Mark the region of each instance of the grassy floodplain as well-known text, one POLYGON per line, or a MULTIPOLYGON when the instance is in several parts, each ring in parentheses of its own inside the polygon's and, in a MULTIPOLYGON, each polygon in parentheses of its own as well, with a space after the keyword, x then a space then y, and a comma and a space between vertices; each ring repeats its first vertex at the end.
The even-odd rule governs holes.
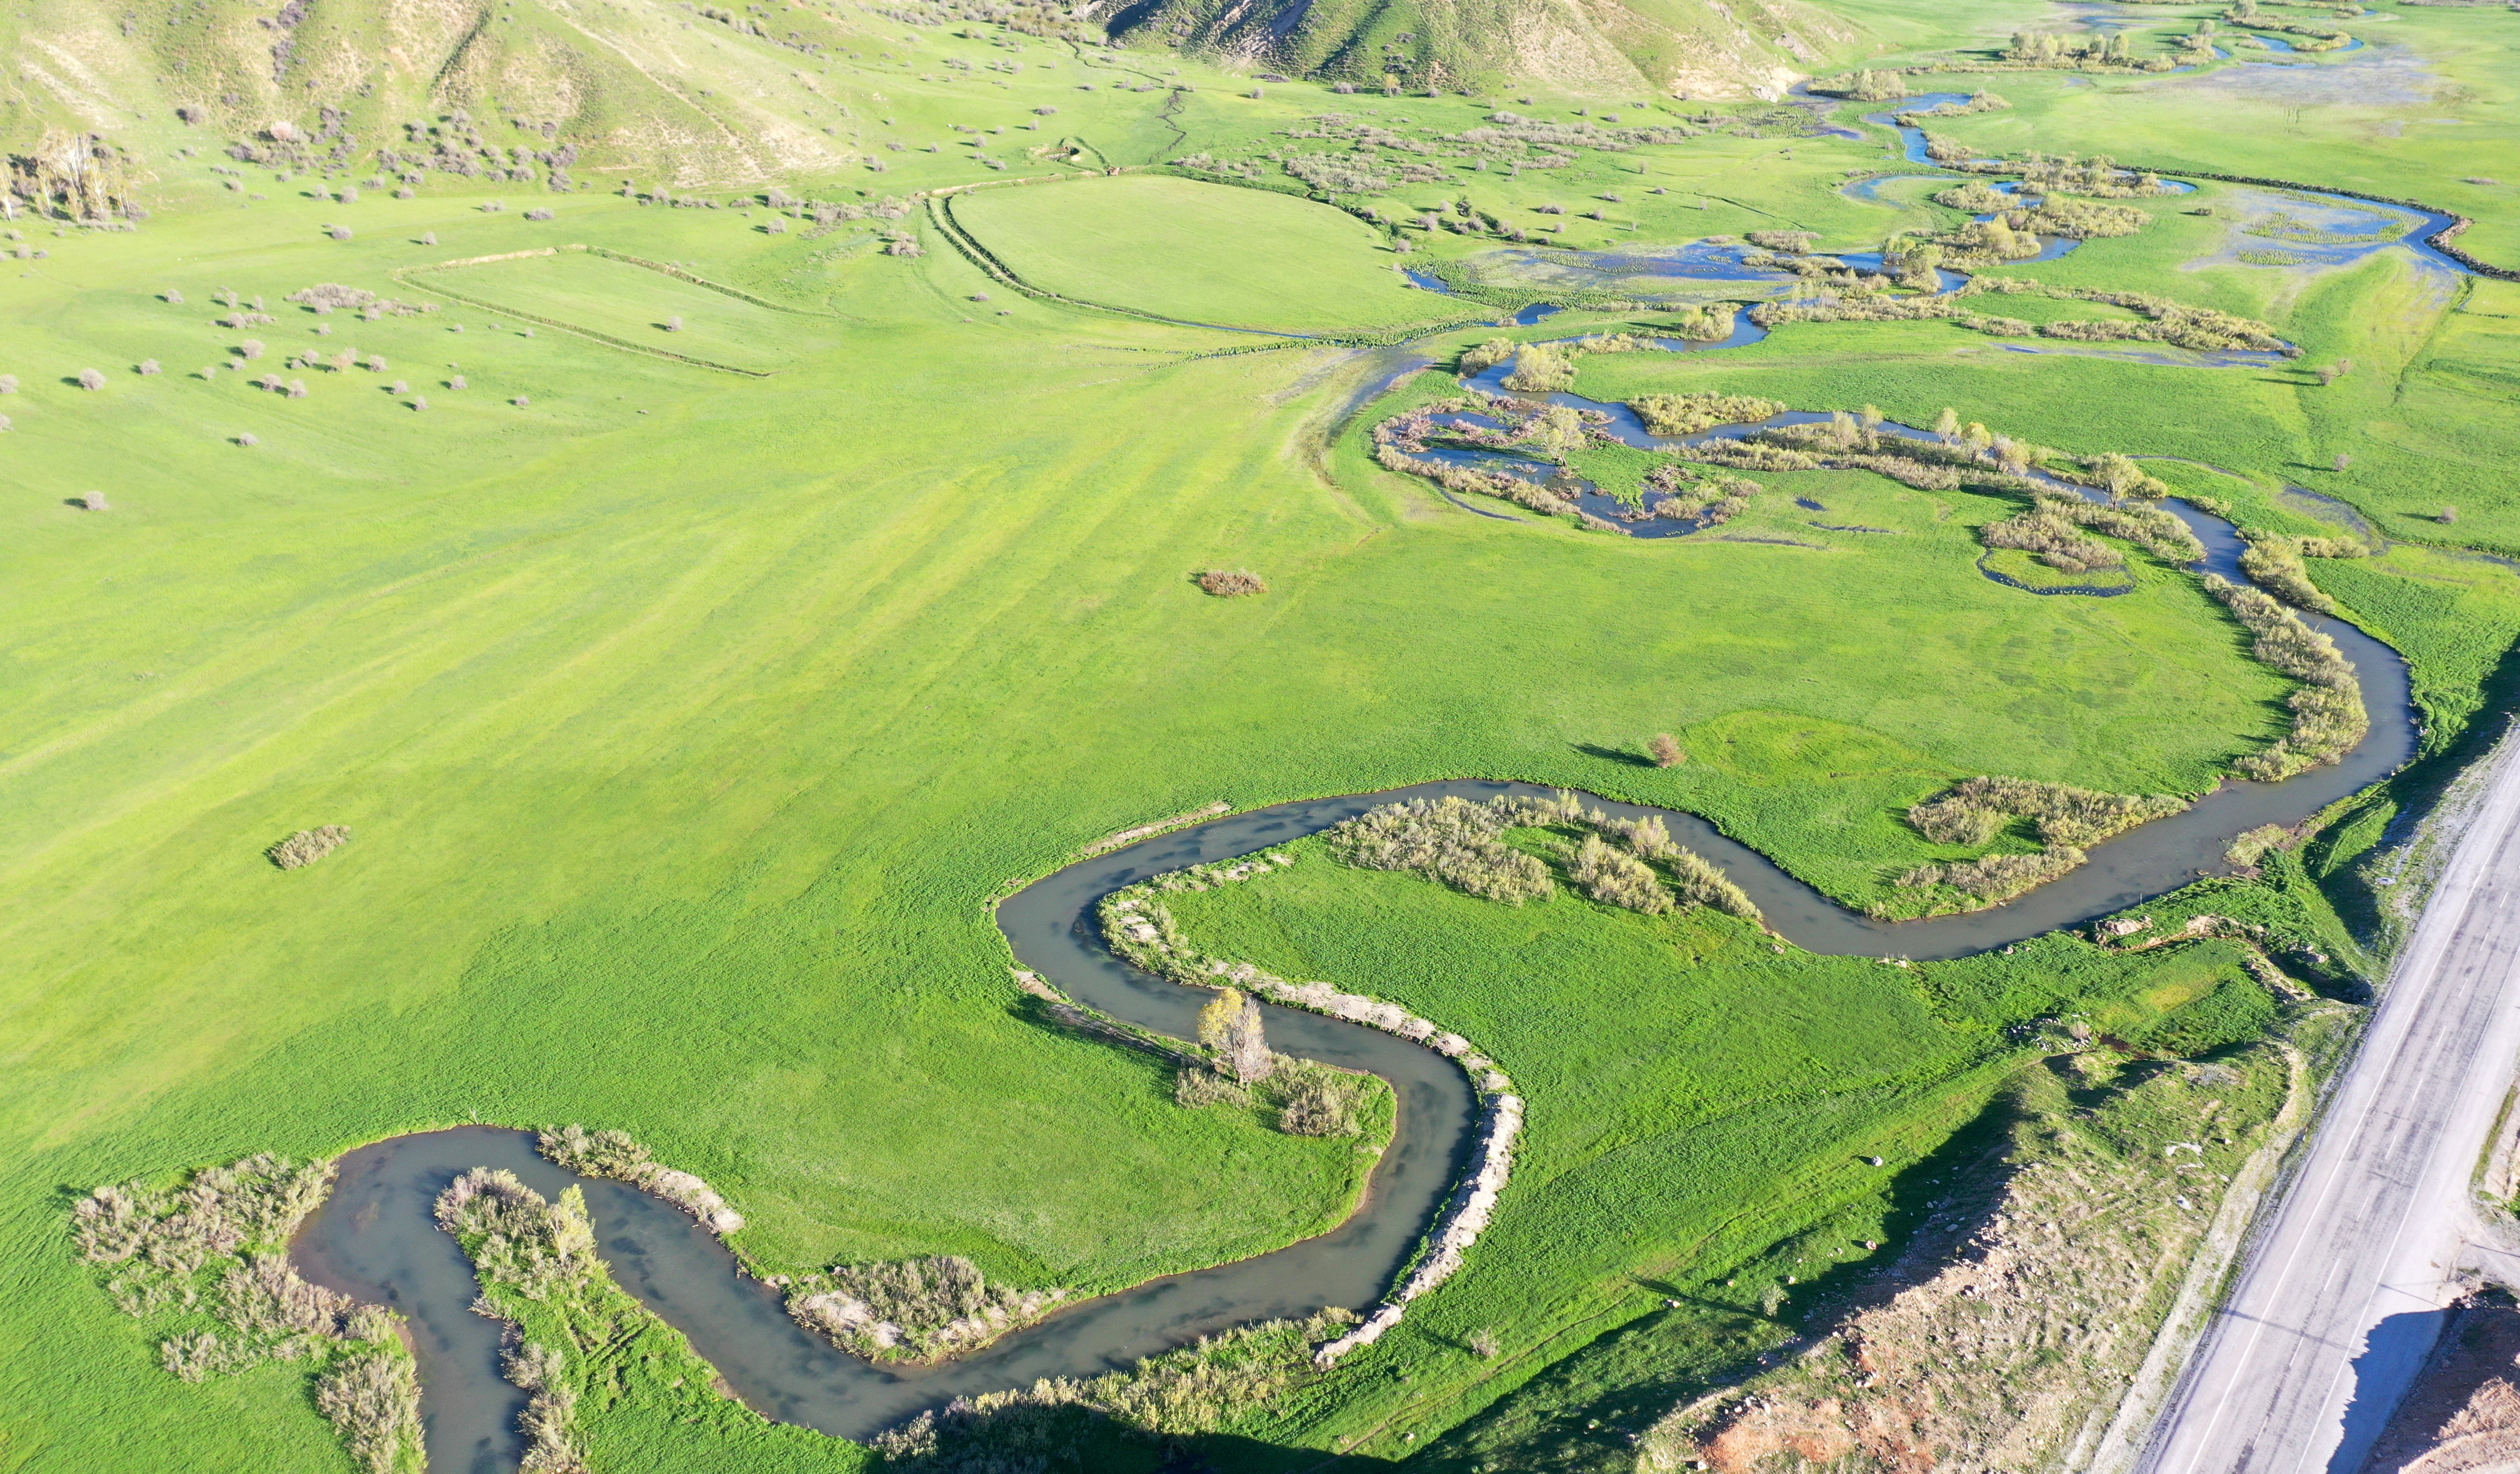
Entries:
MULTIPOLYGON (((1019 1021, 988 903, 1105 833, 1223 798, 1240 806, 1461 774, 1527 778, 1696 808, 1850 900, 1938 852, 1898 815, 1954 778, 1998 771, 2135 792, 2195 790, 2282 726, 2284 688, 2185 576, 2137 558, 2127 598, 2040 598, 1978 577, 1972 530, 2007 508, 1852 474, 1783 478, 1731 532, 1793 540, 1645 543, 1472 516, 1372 463, 1342 409, 1382 359, 1095 313, 1009 292, 911 216, 923 255, 881 254, 878 218, 821 235, 747 214, 433 181, 416 200, 315 198, 311 177, 228 191, 201 161, 171 161, 137 233, 27 232, 0 293, 10 649, 0 668, 7 1096, 0 1119, 0 1460, 34 1469, 348 1468, 289 1365, 184 1386, 69 1254, 61 1223, 77 1191, 270 1149, 304 1157, 451 1122, 585 1122, 629 1129, 741 1203, 743 1252, 768 1267, 961 1252, 1006 1282, 1107 1288, 1267 1250, 1334 1222, 1358 1189, 1354 1151, 1177 1105, 1147 1062, 1019 1021), (328 281, 440 310, 367 322, 284 301, 328 281), (326 822, 355 838, 317 867, 280 873, 262 847, 326 822), (1190 579, 1216 565, 1264 571, 1266 597, 1211 601, 1190 579), (273 322, 219 328, 221 289, 263 299, 273 322), (287 355, 353 349, 382 367, 282 369, 287 355), (1631 755, 1668 729, 1693 760, 1658 771, 1631 755)), ((1783 954, 1727 921, 1641 919, 1566 898, 1515 912, 1316 856, 1193 917, 1212 943, 1474 1026, 1533 1091, 1533 1167, 1471 1268, 1392 1341, 1213 1451, 1249 1467, 1400 1456, 1461 1427, 1428 1464, 1617 1459, 1620 1414, 1654 1415, 1784 1333, 1741 1304, 1655 1318, 1661 1287, 1778 1274, 1817 1238, 1891 1237, 1921 1189, 1852 1172, 1859 1148, 1922 1163, 1998 1089, 2007 1025, 2067 1007, 2192 1053, 2266 1020, 2213 944, 2130 962, 2060 941, 1923 973, 1783 954)), ((2163 473, 2280 531, 2341 527, 2332 496, 2398 545, 2314 576, 2413 661, 2432 752, 2457 756, 2508 698, 2520 580, 2461 549, 2520 550, 2512 416, 2520 288, 2441 280, 2387 254, 2326 273, 2191 263, 2232 244, 2212 184, 2143 232, 2015 273, 2152 292, 2266 318, 2308 350, 2302 365, 2212 372, 2003 348, 1942 323, 1798 325, 1725 354, 1587 358, 1579 389, 1600 398, 1709 387, 1927 423, 1942 406, 2070 451, 2186 456, 2238 474, 2163 473)), ((1059 293, 1169 317, 1292 332, 1373 331, 1445 314, 1397 281, 1385 236, 1321 204, 1144 174, 971 192, 955 208, 994 253, 1059 293)), ((2445 81, 2440 127, 2384 128, 2386 110, 2228 99, 2200 80, 1994 79, 2016 107, 1947 125, 1981 148, 2041 147, 2409 194, 2479 216, 2470 247, 2511 260, 2508 188, 2462 182, 2507 123, 2506 51, 2467 14, 2393 7, 2360 67, 2413 57, 2445 81)), ((1335 97, 1318 88, 1120 92, 1102 73, 1168 82, 1169 57, 1072 54, 1000 85, 940 65, 1010 55, 989 27, 928 28, 878 69, 870 21, 848 103, 892 166, 801 185, 852 200, 1000 179, 950 125, 1025 130, 1017 170, 1053 176, 1239 149, 1331 110, 1436 132, 1476 126, 1484 99, 1335 97)), ((1849 170, 1893 168, 1883 136, 1830 141, 1781 123, 1378 196, 1407 214, 1460 197, 1588 249, 1800 225, 1848 250, 1949 210, 1841 194, 1849 170)), ((595 1419, 608 1468, 847 1468, 856 1451, 667 1390, 672 1337, 595 1419)), ((2381 915, 2365 859, 2437 779, 2423 769, 2347 811, 2255 897, 2308 936, 2381 915)), ((2019 23, 2019 7, 1983 6, 1912 38, 1919 54, 2019 23)), ((1472 255, 1495 241, 1417 231, 1418 260, 1472 255)), ((1534 340, 1636 317, 1606 312, 1520 331, 1534 340)))

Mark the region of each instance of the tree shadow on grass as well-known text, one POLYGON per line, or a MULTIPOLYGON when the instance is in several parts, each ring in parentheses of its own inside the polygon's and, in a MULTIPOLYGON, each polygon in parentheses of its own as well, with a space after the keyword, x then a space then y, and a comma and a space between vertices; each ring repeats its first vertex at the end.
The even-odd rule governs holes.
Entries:
POLYGON ((1650 757, 1639 752, 1614 749, 1593 744, 1573 744, 1575 750, 1587 756, 1627 766, 1648 768, 1659 766, 1650 757))

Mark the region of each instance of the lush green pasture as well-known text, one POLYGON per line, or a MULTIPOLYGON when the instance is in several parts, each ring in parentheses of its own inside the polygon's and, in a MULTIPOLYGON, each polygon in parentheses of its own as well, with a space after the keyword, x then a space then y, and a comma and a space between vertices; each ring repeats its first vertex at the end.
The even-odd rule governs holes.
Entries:
POLYGON ((768 372, 804 356, 830 353, 846 343, 842 324, 826 314, 778 309, 639 265, 581 251, 417 272, 406 279, 421 292, 452 299, 451 316, 482 303, 651 349, 751 370, 768 372))
MULTIPOLYGON (((877 222, 769 236, 756 215, 563 195, 544 223, 458 184, 336 204, 303 179, 223 190, 203 160, 159 160, 164 207, 135 234, 29 234, 0 292, 7 652, 1 657, 0 1028, 0 1465, 52 1470, 347 1468, 289 1366, 186 1387, 70 1257, 63 1218, 77 1190, 269 1149, 303 1156, 462 1120, 624 1127, 719 1186, 751 1220, 741 1246, 765 1267, 956 1251, 1009 1282, 1104 1288, 1269 1249, 1334 1221, 1358 1189, 1354 1151, 1179 1107, 1154 1067, 1019 1020, 989 902, 1106 832, 1225 798, 1238 806, 1460 775, 1528 778, 1700 809, 1841 897, 1933 854, 1896 816, 1951 778, 1998 771, 2128 791, 2193 790, 2281 727, 2283 689, 2187 576, 2137 560, 2128 598, 2039 598, 1981 578, 1973 530, 2008 505, 1849 475, 1784 477, 1722 536, 1654 543, 1472 516, 1373 464, 1337 408, 1397 359, 1290 346, 1047 304, 995 284, 914 217, 924 257, 878 255, 877 222), (368 322, 284 303, 323 281, 424 301, 432 283, 497 304, 368 322), (575 252, 398 278, 397 269, 572 243, 672 263, 793 312, 575 252), (356 837, 319 866, 282 874, 261 849, 324 822, 356 837), (525 322, 520 314, 777 375, 740 379, 525 322), (1265 598, 1211 601, 1190 579, 1219 564, 1264 572, 1265 598), (1678 733, 1692 760, 1653 770, 1632 756, 1653 732, 1678 733), (282 370, 284 357, 348 349, 386 368, 282 370), (224 287, 276 320, 225 329, 224 287), (263 371, 308 382, 303 399, 251 388, 263 371)), ((1916 972, 1784 952, 1722 920, 1650 921, 1566 899, 1512 911, 1313 857, 1268 884, 1191 898, 1211 945, 1399 997, 1493 1046, 1533 1095, 1533 1149, 1470 1272, 1260 1434, 1314 1450, 1351 1436, 1393 1457, 1477 1411, 1577 1429, 1592 1399, 1688 1385, 1780 1334, 1741 1309, 1812 1246, 1896 1231, 1865 1148, 1914 1164, 1972 1116, 2008 1065, 2003 1025, 2072 1005, 2132 1036, 2231 980, 2219 948, 2119 960, 2063 942, 1916 972)), ((1727 353, 1588 358, 1585 393, 1717 388, 1929 423, 1941 407, 2068 450, 2183 455, 2232 468, 2249 517, 2309 531, 2287 481, 2341 496, 2401 541, 2520 548, 2514 288, 2440 285, 2386 258, 2325 275, 2184 265, 2226 242, 2211 189, 2145 231, 2025 272, 2263 314, 2310 350, 2304 365, 2220 372, 2020 353, 1944 324, 1801 325, 1727 353)), ((836 73, 744 52, 748 107, 810 108, 889 163, 790 181, 847 200, 1002 177, 978 154, 1043 177, 1272 141, 1317 111, 1471 127, 1480 99, 1336 98, 1306 87, 1139 93, 1173 62, 869 24, 836 73), (1016 80, 941 67, 1023 56, 1016 80)), ((954 207, 1014 268, 1062 293, 1183 318, 1304 332, 1431 316, 1366 224, 1302 200, 1145 175, 968 193, 954 207)), ((2454 183, 2503 127, 2483 15, 2403 11, 2389 39, 2433 47, 2465 154, 2346 109, 2295 118, 2182 86, 2002 79, 2019 109, 1948 125, 1972 140, 2274 173, 2477 205, 2481 252, 2513 240, 2500 195, 2454 183)), ((1595 248, 1796 224, 1851 250, 1916 216, 1843 197, 1846 169, 1888 166, 1887 142, 1722 136, 1393 193, 1412 211, 1460 196, 1595 248)), ((2520 599, 2501 568, 2416 545, 2316 576, 2408 652, 2445 743, 2499 693, 2520 599)), ((592 1444, 620 1469, 845 1466, 846 1451, 687 1401, 628 1361, 592 1444)), ((2374 806, 2312 857, 2339 877, 2395 809, 2374 806)), ((2016 5, 1938 21, 1945 34, 2016 24, 2016 5)), ((1431 233, 1432 255, 1493 247, 1431 233)), ((1561 317, 1531 339, 1618 321, 1561 317)))
MULTIPOLYGON (((985 278, 953 256, 829 259, 703 214, 587 200, 564 216, 585 236, 846 318, 853 347, 766 381, 740 381, 559 333, 277 312, 266 354, 353 343, 394 367, 314 375, 305 400, 126 363, 212 361, 245 335, 211 325, 213 290, 278 299, 321 280, 395 291, 388 267, 541 245, 548 225, 405 201, 395 230, 324 240, 313 204, 159 221, 141 234, 70 241, 6 290, 13 496, 8 841, 10 993, 22 1064, 6 1120, 11 1442, 45 1466, 327 1460, 325 1436, 279 1370, 202 1390, 174 1382, 66 1252, 60 1189, 270 1149, 302 1155, 462 1119, 619 1125, 722 1185, 753 1218, 745 1248, 768 1264, 956 1250, 1013 1281, 1107 1286, 1284 1243, 1345 1209, 1352 1155, 1170 1104, 1166 1081, 1135 1059, 1016 1023, 986 900, 1098 835, 1224 795, 1240 804, 1483 772, 1798 816, 1840 804, 1887 836, 1880 808, 1966 771, 2037 771, 2133 789, 2188 785, 2268 729, 2275 687, 2179 585, 2106 615, 1997 589, 1966 570, 1959 534, 1874 539, 1906 552, 1641 544, 1466 517, 1339 451, 1335 488, 1297 454, 1336 357, 1294 351, 1185 361, 1226 340, 1010 300, 1012 316, 965 318, 985 278), (1712 762, 1668 781, 1623 757, 1649 732, 1778 708, 1782 671, 1793 714, 1912 758, 1899 783, 1826 790, 1821 766, 1768 789, 1712 762), (261 847, 318 822, 351 825, 353 845, 309 871, 274 871, 261 847), (1217 563, 1264 570, 1266 599, 1208 601, 1187 577, 1217 563), (2095 685, 2178 708, 2178 724, 2110 723, 2095 685), (441 382, 460 368, 473 386, 412 410, 380 381, 441 382), (110 370, 102 392, 63 384, 86 365, 110 370), (63 505, 93 488, 113 513, 63 505)), ((1771 821, 1762 836, 1801 869, 1846 864, 1825 824, 1771 821)))
POLYGON ((1155 174, 1045 187, 978 191, 953 200, 955 216, 1014 272, 1042 288, 1082 300, 1124 306, 1187 321, 1295 331, 1382 326, 1435 317, 1435 300, 1407 287, 1380 233, 1350 215, 1308 200, 1155 174))

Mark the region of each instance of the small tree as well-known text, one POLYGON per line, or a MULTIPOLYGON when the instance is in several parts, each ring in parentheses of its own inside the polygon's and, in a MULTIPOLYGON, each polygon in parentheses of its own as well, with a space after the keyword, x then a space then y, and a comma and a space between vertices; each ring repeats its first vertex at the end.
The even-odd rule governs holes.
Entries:
POLYGON ((402 380, 396 380, 388 388, 388 392, 395 395, 400 395, 408 392, 409 388, 407 382, 402 380))
POLYGON ((1934 434, 1946 444, 1953 443, 1960 431, 1960 422, 1956 410, 1947 406, 1941 411, 1934 428, 1934 434))
POLYGON ((155 376, 162 373, 158 361, 153 358, 141 360, 137 368, 137 373, 143 376, 155 376))
POLYGON ((258 444, 258 437, 249 432, 239 434, 235 438, 235 443, 241 446, 250 447, 258 444))
POLYGON ((91 490, 84 493, 81 499, 84 508, 94 513, 111 510, 107 497, 101 490, 91 490))
POLYGON ((426 411, 428 407, 428 401, 425 395, 414 396, 412 403, 412 408, 417 411, 426 411))
POLYGON ((92 392, 103 390, 107 384, 107 377, 102 371, 92 368, 85 368, 80 371, 77 381, 81 388, 92 392))
POLYGON ((684 319, 678 314, 669 316, 664 326, 664 331, 678 333, 684 329, 684 319))
POLYGON ((528 407, 531 403, 529 396, 519 394, 511 401, 517 407, 528 407))
POLYGON ((13 374, 0 374, 0 394, 12 394, 18 392, 20 385, 17 377, 13 374))
POLYGON ((2341 473, 2349 469, 2352 463, 2351 454, 2340 452, 2335 455, 2333 462, 2334 471, 2341 473))
POLYGON ((2438 521, 2443 524, 2454 524, 2458 519, 2457 508, 2453 505, 2445 505, 2439 515, 2438 521))
POLYGON ((164 300, 171 304, 182 304, 186 301, 180 290, 170 289, 164 296, 164 300))
POLYGON ((1687 755, 1673 734, 1661 733, 1654 736, 1648 744, 1648 752, 1656 766, 1667 768, 1683 764, 1687 760, 1687 755))
POLYGON ((447 384, 447 388, 459 391, 469 388, 465 375, 457 374, 450 378, 447 384))
POLYGON ((433 247, 438 244, 437 238, 434 232, 428 232, 422 237, 420 243, 425 246, 433 247))
POLYGON ((1257 1003, 1238 990, 1228 987, 1200 1012, 1198 1023, 1199 1042, 1212 1052, 1218 1072, 1245 1084, 1267 1078, 1275 1072, 1275 1063, 1263 1036, 1263 1020, 1257 1003))
POLYGON ((260 358, 265 350, 265 346, 260 341, 248 339, 244 341, 239 346, 238 351, 245 359, 251 360, 260 358))
POLYGON ((287 389, 287 396, 292 398, 302 398, 308 396, 308 387, 303 379, 293 379, 289 382, 287 389))

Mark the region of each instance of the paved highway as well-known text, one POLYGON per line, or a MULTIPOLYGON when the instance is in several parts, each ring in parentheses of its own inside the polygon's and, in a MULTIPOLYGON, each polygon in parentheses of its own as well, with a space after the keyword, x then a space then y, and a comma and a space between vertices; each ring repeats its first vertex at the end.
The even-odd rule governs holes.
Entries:
POLYGON ((2520 762, 2506 742, 2487 793, 2419 920, 2361 1048, 2313 1136, 2300 1169, 2168 1405, 2139 1467, 2146 1474, 2356 1474, 2435 1340, 2462 1262, 2489 1258, 2473 1230, 2471 1181, 2520 1060, 2520 762))

